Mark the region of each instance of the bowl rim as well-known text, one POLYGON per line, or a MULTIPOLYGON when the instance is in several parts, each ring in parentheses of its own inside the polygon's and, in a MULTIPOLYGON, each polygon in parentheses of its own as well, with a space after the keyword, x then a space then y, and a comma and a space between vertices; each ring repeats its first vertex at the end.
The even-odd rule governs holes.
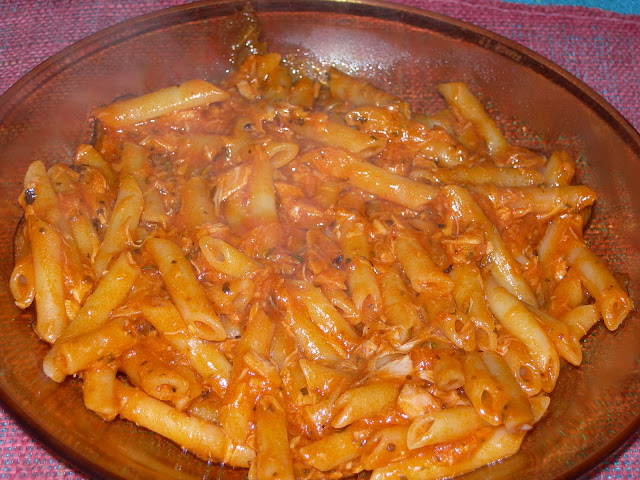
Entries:
MULTIPOLYGON (((640 134, 623 115, 591 87, 562 67, 525 46, 487 29, 443 14, 403 4, 379 0, 251 0, 259 16, 262 13, 295 11, 306 12, 324 12, 374 18, 395 23, 408 24, 452 38, 464 40, 495 54, 506 58, 538 73, 579 100, 615 131, 634 154, 640 157, 640 134)), ((17 106, 37 90, 43 84, 69 67, 105 48, 161 28, 234 13, 243 7, 247 0, 203 0, 192 3, 174 6, 133 17, 96 32, 66 47, 39 64, 19 79, 0 96, 0 123, 17 106)), ((12 418, 45 448, 68 465, 96 478, 128 478, 111 469, 107 469, 75 451, 73 447, 63 442, 32 416, 24 406, 0 382, 0 401, 12 418)), ((574 478, 594 470, 608 458, 619 455, 636 437, 640 423, 640 413, 608 442, 563 474, 556 476, 556 480, 574 478)))

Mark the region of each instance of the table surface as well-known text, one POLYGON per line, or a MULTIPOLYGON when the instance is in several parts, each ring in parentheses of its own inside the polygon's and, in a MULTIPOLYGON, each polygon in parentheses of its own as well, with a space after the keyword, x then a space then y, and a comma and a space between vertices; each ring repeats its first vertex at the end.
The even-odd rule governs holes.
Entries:
MULTIPOLYGON (((628 0, 396 0, 396 2, 445 14, 486 28, 522 44, 560 65, 592 87, 616 108, 636 129, 640 128, 640 2, 628 0)), ((0 95, 16 81, 39 63, 80 39, 114 24, 135 16, 186 2, 177 0, 89 0, 0 0, 0 95)), ((63 461, 26 433, 6 411, 0 411, 0 478, 48 478, 83 479, 87 477, 63 461)), ((640 479, 640 436, 637 432, 622 448, 594 470, 584 475, 582 480, 640 479)))

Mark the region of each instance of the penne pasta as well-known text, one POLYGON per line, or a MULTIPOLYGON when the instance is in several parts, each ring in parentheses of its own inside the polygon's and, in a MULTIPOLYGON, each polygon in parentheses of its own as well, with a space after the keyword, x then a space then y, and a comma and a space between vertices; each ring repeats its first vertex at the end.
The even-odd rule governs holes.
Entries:
POLYGON ((206 340, 222 340, 226 338, 227 334, 222 325, 218 316, 209 302, 196 278, 191 266, 179 247, 169 240, 157 238, 152 238, 145 243, 145 247, 157 265, 161 273, 171 297, 179 311, 188 328, 197 335, 206 340))
POLYGON ((475 431, 486 424, 473 407, 456 407, 430 413, 415 419, 410 426, 407 433, 407 445, 410 449, 414 449, 429 445, 455 440, 463 437, 475 431))
POLYGON ((292 124, 291 129, 305 139, 310 140, 327 146, 340 148, 357 155, 362 158, 367 158, 375 155, 379 153, 385 148, 386 140, 369 135, 352 128, 344 124, 332 120, 327 116, 323 114, 312 114, 292 124))
POLYGON ((118 195, 108 227, 104 235, 104 238, 95 257, 94 266, 95 273, 99 276, 104 275, 110 263, 114 257, 131 245, 132 235, 132 230, 137 227, 144 207, 144 200, 139 186, 133 177, 126 177, 121 180, 118 195))
POLYGON ((117 393, 122 403, 120 416, 169 438, 184 448, 195 452, 203 458, 226 463, 228 465, 246 468, 255 457, 255 452, 248 448, 233 443, 219 426, 196 417, 182 413, 159 400, 155 399, 136 389, 117 382, 116 387, 117 393))
POLYGON ((601 260, 595 255, 581 242, 574 242, 567 254, 567 259, 570 265, 578 271, 581 280, 587 291, 594 297, 601 312, 605 324, 609 330, 615 330, 629 313, 632 307, 632 303, 627 293, 622 289, 617 281, 601 260))
POLYGON ((209 236, 203 236, 199 241, 199 246, 204 256, 211 267, 233 278, 239 278, 248 275, 261 267, 259 263, 247 256, 242 252, 231 245, 220 239, 209 236))
POLYGON ((490 270, 497 282, 521 300, 532 305, 537 305, 537 300, 530 287, 522 274, 522 269, 507 248, 497 229, 490 221, 466 188, 454 186, 448 186, 443 193, 453 212, 477 224, 484 230, 487 241, 491 243, 493 249, 486 255, 491 265, 490 270))
POLYGON ((257 438, 257 453, 255 461, 252 465, 254 473, 250 478, 262 479, 273 478, 284 480, 295 480, 287 435, 286 416, 284 409, 274 397, 267 396, 261 398, 258 407, 256 426, 257 438))
POLYGON ((191 80, 176 86, 170 87, 136 97, 115 102, 106 106, 95 109, 93 113, 101 121, 112 128, 124 127, 155 118, 177 110, 205 106, 211 103, 224 101, 229 95, 215 86, 202 80, 191 80))
POLYGON ((459 82, 443 83, 438 86, 438 91, 444 98, 448 104, 456 108, 463 118, 471 123, 475 126, 486 143, 487 149, 492 156, 497 156, 503 153, 508 147, 507 141, 497 127, 495 123, 488 115, 480 103, 473 95, 464 83, 459 82))
POLYGON ((231 364, 215 345, 202 339, 183 327, 184 323, 180 314, 174 305, 166 301, 156 305, 143 305, 140 310, 144 318, 151 323, 156 330, 175 348, 186 356, 193 367, 203 378, 215 381, 223 391, 227 387, 231 370, 231 364))
POLYGON ((338 148, 331 148, 327 147, 311 151, 301 156, 300 161, 310 163, 321 172, 339 178, 344 179, 354 186, 379 197, 412 209, 420 209, 434 200, 439 191, 437 187, 426 185, 392 173, 382 168, 361 160, 338 148))
POLYGON ((82 307, 68 325, 61 333, 60 340, 64 341, 90 332, 98 328, 108 321, 113 310, 124 302, 140 273, 139 268, 128 253, 121 253, 112 266, 98 284, 95 290, 86 300, 82 307))
POLYGON ((300 450, 301 455, 307 463, 322 472, 326 472, 338 467, 343 464, 360 456, 362 451, 362 447, 361 443, 357 438, 353 430, 347 428, 330 434, 317 441, 304 446, 300 450))
POLYGON ((69 375, 75 374, 85 369, 95 362, 109 356, 114 357, 131 348, 137 341, 135 332, 127 324, 126 319, 118 318, 109 321, 97 329, 64 341, 58 341, 46 355, 43 362, 43 371, 48 377, 57 382, 61 382, 69 375))
MULTIPOLYGON (((634 307, 625 285, 588 246, 583 233, 596 193, 575 181, 576 162, 562 149, 544 155, 510 143, 480 102, 463 82, 446 83, 437 87, 448 107, 436 113, 414 113, 406 100, 329 66, 328 75, 308 76, 292 57, 271 53, 245 55, 247 47, 263 53, 267 47, 254 37, 258 23, 248 8, 238 14, 250 27, 233 57, 243 62, 216 84, 196 79, 96 108, 92 145, 81 143, 67 165, 62 159, 49 168, 37 160, 27 170, 19 202, 25 214, 14 239, 15 261, 8 285, 19 309, 35 308, 34 333, 50 345, 41 365, 45 375, 58 384, 73 375, 81 381, 84 405, 106 421, 124 419, 168 439, 203 460, 249 470, 237 473, 252 480, 314 480, 369 476, 373 479, 439 479, 464 474, 517 453, 525 435, 546 412, 564 360, 577 367, 582 362, 582 338, 602 319, 609 330, 618 328, 634 307)), ((507 138, 518 137, 512 125, 507 138)))
POLYGON ((528 310, 526 305, 515 297, 504 288, 499 285, 492 279, 488 279, 485 285, 485 292, 489 307, 500 323, 514 336, 526 345, 542 377, 542 388, 547 392, 552 390, 557 380, 560 365, 558 354, 552 343, 538 321, 535 315, 528 310))
POLYGON ((445 184, 468 185, 488 184, 500 187, 514 187, 537 186, 543 183, 545 179, 542 174, 532 169, 522 167, 464 166, 455 166, 451 168, 442 168, 431 170, 413 170, 410 177, 418 180, 422 180, 434 184, 445 184))
POLYGON ((120 410, 120 403, 116 391, 116 382, 117 366, 113 362, 106 365, 99 365, 88 368, 83 372, 83 400, 86 408, 93 411, 106 421, 110 421, 116 418, 120 410))
POLYGON ((382 412, 394 402, 398 395, 398 386, 392 382, 376 382, 365 386, 359 387, 349 390, 341 395, 336 401, 334 414, 330 423, 336 428, 343 428, 358 420, 376 415, 380 412, 382 412))
POLYGON ((29 242, 32 246, 33 258, 34 294, 37 318, 35 329, 36 334, 43 340, 49 343, 55 342, 69 322, 66 315, 63 268, 63 243, 60 235, 46 223, 33 216, 27 218, 29 242))

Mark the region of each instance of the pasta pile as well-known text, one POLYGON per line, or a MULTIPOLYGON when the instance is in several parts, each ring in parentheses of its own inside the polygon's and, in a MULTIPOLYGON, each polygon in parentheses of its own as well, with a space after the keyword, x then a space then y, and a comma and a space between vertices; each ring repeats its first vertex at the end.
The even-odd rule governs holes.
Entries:
POLYGON ((44 373, 57 383, 72 375, 82 378, 84 405, 104 419, 124 418, 168 438, 203 459, 249 469, 250 479, 338 479, 371 469, 371 478, 433 479, 461 474, 517 453, 524 436, 544 414, 563 359, 578 366, 582 358, 580 340, 599 319, 614 331, 633 308, 627 292, 583 241, 583 230, 596 195, 588 187, 572 184, 576 164, 564 150, 544 155, 510 144, 465 84, 453 82, 437 86, 448 107, 433 115, 415 114, 403 100, 332 68, 323 79, 294 78, 274 52, 250 57, 217 85, 194 80, 95 109, 96 134, 92 145, 80 145, 72 164, 34 162, 27 171, 20 201, 26 216, 18 231, 11 289, 20 309, 36 304, 35 334, 52 346, 43 361, 44 373))

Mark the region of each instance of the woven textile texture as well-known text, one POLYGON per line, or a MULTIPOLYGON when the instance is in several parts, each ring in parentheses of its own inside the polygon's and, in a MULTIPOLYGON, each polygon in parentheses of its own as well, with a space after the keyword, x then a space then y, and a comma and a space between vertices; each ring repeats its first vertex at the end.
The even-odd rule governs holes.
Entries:
POLYGON ((608 10, 620 13, 640 15, 640 3, 632 0, 506 0, 515 3, 520 3, 532 5, 562 5, 579 6, 597 8, 604 10, 608 10))
MULTIPOLYGON (((484 27, 524 45, 562 66, 597 91, 625 116, 636 129, 640 128, 640 16, 617 13, 639 13, 640 5, 632 1, 597 0, 565 1, 569 6, 560 6, 553 0, 525 0, 527 4, 489 0, 395 0, 400 3, 441 13, 484 27), (598 7, 588 8, 577 4, 598 7)), ((97 31, 132 17, 182 3, 178 0, 86 0, 0 0, 0 94, 5 91, 22 76, 39 63, 73 43, 97 31)), ((4 409, 0 414, 0 479, 52 478, 81 479, 87 478, 70 466, 63 463, 20 428, 4 409)), ((620 451, 584 477, 589 480, 640 479, 640 439, 637 434, 620 451)))

